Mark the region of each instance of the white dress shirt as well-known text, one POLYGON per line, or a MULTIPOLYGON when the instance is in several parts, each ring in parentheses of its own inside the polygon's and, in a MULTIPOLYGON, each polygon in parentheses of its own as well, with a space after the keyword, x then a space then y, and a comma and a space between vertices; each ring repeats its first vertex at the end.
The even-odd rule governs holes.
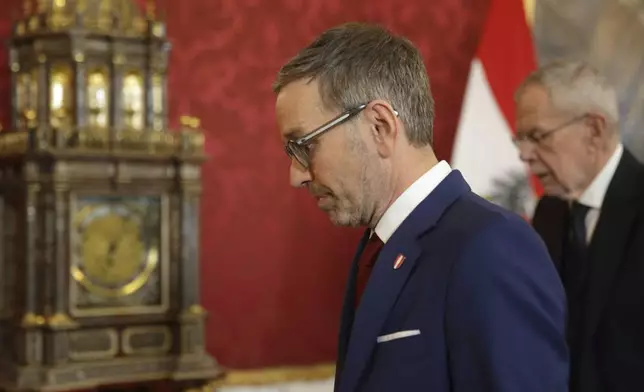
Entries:
POLYGON ((397 198, 385 212, 375 228, 375 233, 385 244, 402 223, 421 202, 449 175, 452 170, 451 166, 445 161, 441 161, 425 173, 419 178, 397 198))
POLYGON ((602 205, 609 185, 614 175, 623 153, 623 145, 619 144, 606 164, 587 189, 582 194, 577 201, 582 204, 590 208, 586 216, 585 222, 586 226, 586 241, 590 242, 600 215, 602 205))

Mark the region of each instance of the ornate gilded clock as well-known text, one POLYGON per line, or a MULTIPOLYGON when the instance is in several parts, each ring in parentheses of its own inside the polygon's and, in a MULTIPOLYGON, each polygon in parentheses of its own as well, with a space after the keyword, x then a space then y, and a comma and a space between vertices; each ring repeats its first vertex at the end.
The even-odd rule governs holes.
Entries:
POLYGON ((1 391, 67 391, 113 384, 171 380, 180 388, 201 385, 221 375, 219 364, 205 351, 205 312, 199 301, 199 209, 204 138, 196 118, 185 117, 179 130, 168 130, 166 81, 169 45, 165 37, 165 24, 156 18, 151 3, 145 16, 131 0, 25 1, 25 15, 16 22, 10 44, 10 63, 12 86, 12 123, 0 132, 0 375, 1 391))

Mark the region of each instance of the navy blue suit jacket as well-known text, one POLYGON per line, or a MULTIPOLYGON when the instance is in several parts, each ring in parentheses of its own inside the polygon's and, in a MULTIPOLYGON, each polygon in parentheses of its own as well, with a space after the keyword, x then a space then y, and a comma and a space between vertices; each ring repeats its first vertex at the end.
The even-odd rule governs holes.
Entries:
POLYGON ((339 392, 375 391, 410 392, 420 391, 449 392, 562 392, 568 389, 568 352, 565 340, 565 294, 557 272, 541 239, 523 219, 484 200, 473 193, 458 171, 453 171, 404 221, 385 245, 379 256, 358 308, 354 312, 356 263, 367 238, 366 234, 359 246, 350 276, 342 314, 335 390, 339 392), (406 337, 380 342, 377 337, 403 331, 414 331, 406 337), (394 270, 393 265, 399 255, 406 257, 400 268, 394 270))

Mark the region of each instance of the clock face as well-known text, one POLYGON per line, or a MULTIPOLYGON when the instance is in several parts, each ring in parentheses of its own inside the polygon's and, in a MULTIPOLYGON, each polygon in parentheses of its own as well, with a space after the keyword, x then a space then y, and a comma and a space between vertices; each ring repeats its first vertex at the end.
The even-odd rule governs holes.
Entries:
POLYGON ((72 260, 71 275, 75 285, 72 295, 72 301, 77 313, 86 313, 107 312, 115 313, 118 309, 129 308, 142 308, 161 305, 163 294, 162 280, 163 276, 160 265, 160 246, 162 242, 161 201, 159 197, 84 197, 77 199, 73 216, 72 260))

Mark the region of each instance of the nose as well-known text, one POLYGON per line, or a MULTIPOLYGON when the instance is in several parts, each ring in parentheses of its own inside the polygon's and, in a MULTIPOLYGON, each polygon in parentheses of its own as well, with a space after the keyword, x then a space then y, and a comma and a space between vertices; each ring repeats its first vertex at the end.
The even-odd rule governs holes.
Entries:
POLYGON ((309 170, 305 168, 294 159, 292 159, 290 167, 290 182, 292 187, 299 188, 304 187, 313 179, 309 170))
POLYGON ((533 162, 537 158, 535 146, 528 141, 523 141, 516 144, 519 152, 519 157, 521 161, 525 163, 529 163, 533 162))

